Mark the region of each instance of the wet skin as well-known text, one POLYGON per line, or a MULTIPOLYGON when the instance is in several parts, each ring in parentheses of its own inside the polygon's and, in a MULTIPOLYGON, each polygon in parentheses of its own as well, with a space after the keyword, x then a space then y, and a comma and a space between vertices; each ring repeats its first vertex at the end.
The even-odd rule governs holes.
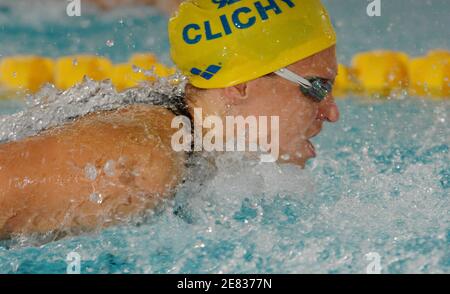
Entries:
MULTIPOLYGON (((0 145, 0 238, 7 238, 14 234, 44 233, 54 231, 76 234, 82 231, 89 231, 121 222, 155 207, 164 199, 172 197, 177 186, 183 177, 186 154, 174 152, 171 147, 171 136, 177 130, 170 127, 174 114, 156 106, 133 105, 114 111, 90 114, 75 121, 46 131, 36 136, 0 145)), ((269 76, 228 88, 206 90, 189 100, 189 108, 202 107, 205 115, 280 116, 280 154, 289 154, 289 159, 283 161, 303 166, 315 153, 309 140, 320 132, 325 121, 334 122, 339 119, 339 111, 331 96, 318 104, 301 93, 297 85, 278 77, 269 76)), ((338 72, 334 46, 308 58, 291 65, 289 69, 303 76, 317 76, 333 80, 338 72)))
POLYGON ((18 141, 0 145, 0 237, 4 238, 14 233, 44 233, 57 230, 72 233, 94 229, 117 223, 131 216, 155 207, 161 199, 171 197, 174 188, 180 181, 183 171, 184 154, 172 152, 170 141, 172 130, 170 125, 173 114, 164 109, 145 106, 132 106, 117 111, 98 113, 84 117, 72 123, 49 130, 37 136, 18 141))
MULTIPOLYGON (((278 116, 280 120, 280 155, 285 159, 280 161, 296 164, 304 167, 307 161, 317 155, 310 139, 319 134, 322 129, 324 122, 337 122, 339 118, 339 111, 331 93, 320 103, 316 102, 302 94, 298 85, 275 75, 270 75, 232 87, 201 91, 198 98, 192 99, 191 108, 198 107, 203 108, 203 116, 218 115, 224 120, 226 115, 247 117, 251 116, 278 116)), ((333 46, 310 57, 288 66, 290 70, 304 77, 319 77, 334 81, 337 74, 337 64, 335 47, 333 46)))

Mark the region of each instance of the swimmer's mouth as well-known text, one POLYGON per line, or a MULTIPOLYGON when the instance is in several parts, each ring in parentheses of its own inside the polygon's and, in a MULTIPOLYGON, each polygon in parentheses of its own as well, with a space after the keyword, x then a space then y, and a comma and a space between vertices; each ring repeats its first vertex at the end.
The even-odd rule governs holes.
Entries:
POLYGON ((311 141, 307 140, 306 143, 307 141, 307 148, 309 152, 311 157, 314 158, 317 156, 316 150, 314 145, 313 145, 311 141))
POLYGON ((309 137, 307 141, 307 148, 309 152, 311 157, 315 158, 317 155, 316 149, 312 142, 309 140, 319 135, 322 129, 323 128, 319 127, 316 132, 309 136, 309 137))

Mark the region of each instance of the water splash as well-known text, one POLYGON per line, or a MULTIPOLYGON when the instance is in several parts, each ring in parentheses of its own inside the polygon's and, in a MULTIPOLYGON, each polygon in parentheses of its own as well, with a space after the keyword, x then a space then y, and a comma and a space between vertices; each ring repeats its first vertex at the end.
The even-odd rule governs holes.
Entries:
POLYGON ((170 77, 160 79, 151 85, 143 86, 118 93, 113 86, 110 80, 97 82, 86 77, 83 82, 63 92, 59 92, 54 86, 49 84, 43 87, 41 91, 34 96, 27 96, 27 108, 24 110, 15 114, 6 116, 0 116, 0 143, 12 140, 17 140, 29 136, 35 135, 44 130, 68 122, 92 112, 117 109, 117 108, 132 104, 152 104, 165 106, 173 108, 171 97, 183 95, 185 77, 177 73, 170 77), (177 81, 177 86, 174 87, 174 81, 177 81))
MULTIPOLYGON (((362 103, 359 99, 339 101, 343 119, 338 125, 330 126, 316 139, 319 155, 304 172, 293 166, 259 165, 247 161, 238 154, 221 156, 215 159, 198 156, 192 160, 189 178, 173 202, 138 225, 117 226, 98 233, 67 238, 54 242, 53 236, 19 237, 0 246, 0 273, 66 273, 66 254, 75 251, 82 256, 82 273, 256 273, 365 273, 367 266, 366 253, 379 252, 384 273, 450 273, 450 235, 449 204, 450 184, 449 134, 450 106, 448 102, 433 102, 406 97, 402 100, 362 103)), ((30 53, 57 56, 81 52, 95 52, 104 45, 104 35, 121 41, 112 48, 106 47, 104 53, 119 49, 112 57, 115 61, 127 59, 131 49, 137 51, 168 52, 164 24, 142 9, 135 9, 129 13, 117 10, 108 15, 89 14, 83 20, 69 19, 63 14, 66 3, 40 5, 41 1, 5 1, 0 1, 0 24, 4 26, 2 42, 2 54, 30 53), (23 38, 18 38, 17 29, 23 30, 23 38)), ((337 25, 340 42, 338 48, 341 63, 349 63, 354 53, 379 47, 398 49, 417 55, 433 48, 448 48, 450 38, 432 32, 445 31, 447 0, 419 1, 388 1, 381 23, 367 22, 366 1, 351 0, 352 13, 338 1, 325 1, 337 25), (404 33, 415 25, 414 33, 404 33)), ((94 111, 112 109, 134 103, 165 102, 172 94, 181 92, 169 88, 146 87, 118 94, 108 81, 100 82, 87 81, 61 94, 49 85, 36 97, 30 97, 27 109, 13 116, 0 118, 0 141, 20 139, 94 111)), ((14 112, 19 106, 7 104, 14 112)))
MULTIPOLYGON (((82 256, 82 272, 89 273, 234 273, 272 273, 365 273, 368 264, 366 254, 374 252, 380 255, 383 273, 444 273, 450 271, 450 232, 448 172, 450 168, 449 130, 446 124, 450 110, 449 102, 434 102, 407 98, 367 104, 350 99, 338 102, 343 115, 340 124, 327 127, 322 135, 315 139, 319 155, 305 171, 290 165, 263 164, 249 160, 240 153, 205 156, 198 154, 190 159, 191 169, 186 181, 180 188, 174 200, 166 203, 165 207, 135 224, 114 227, 95 234, 68 238, 42 245, 42 241, 53 241, 50 236, 27 238, 21 236, 0 248, 0 272, 22 273, 27 272, 63 273, 66 267, 65 256, 74 250, 82 256)), ((1 125, 2 140, 16 139, 35 134, 46 128, 63 123, 90 112, 124 106, 133 103, 167 103, 170 96, 182 94, 181 88, 173 88, 168 80, 118 94, 108 81, 101 82, 87 81, 60 94, 50 86, 28 102, 29 108, 8 118, 1 125)), ((104 165, 103 169, 113 174, 113 162, 104 165)), ((102 204, 97 194, 92 201, 102 204)))

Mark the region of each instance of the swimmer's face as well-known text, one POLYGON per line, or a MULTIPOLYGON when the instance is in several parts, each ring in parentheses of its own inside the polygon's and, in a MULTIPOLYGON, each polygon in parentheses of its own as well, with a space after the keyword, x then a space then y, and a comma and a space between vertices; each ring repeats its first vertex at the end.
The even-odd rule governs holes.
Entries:
MULTIPOLYGON (((275 75, 270 75, 246 83, 238 87, 243 97, 241 102, 233 103, 233 113, 244 116, 279 116, 280 120, 280 154, 279 161, 293 163, 304 167, 308 159, 315 157, 316 153, 310 139, 319 134, 325 121, 336 122, 339 118, 339 111, 331 93, 321 102, 317 102, 301 93, 298 85, 275 75)), ((337 64, 334 46, 321 52, 287 67, 291 71, 303 77, 318 77, 334 81, 337 74, 337 64)))

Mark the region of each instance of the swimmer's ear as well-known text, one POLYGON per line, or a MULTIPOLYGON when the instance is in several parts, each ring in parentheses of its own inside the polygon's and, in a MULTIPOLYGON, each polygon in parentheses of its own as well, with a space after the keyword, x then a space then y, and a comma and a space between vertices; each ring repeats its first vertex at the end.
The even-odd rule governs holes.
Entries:
POLYGON ((228 98, 228 103, 232 104, 236 104, 243 100, 247 99, 248 97, 248 87, 247 83, 241 83, 241 84, 234 86, 224 88, 224 93, 227 100, 228 98))

